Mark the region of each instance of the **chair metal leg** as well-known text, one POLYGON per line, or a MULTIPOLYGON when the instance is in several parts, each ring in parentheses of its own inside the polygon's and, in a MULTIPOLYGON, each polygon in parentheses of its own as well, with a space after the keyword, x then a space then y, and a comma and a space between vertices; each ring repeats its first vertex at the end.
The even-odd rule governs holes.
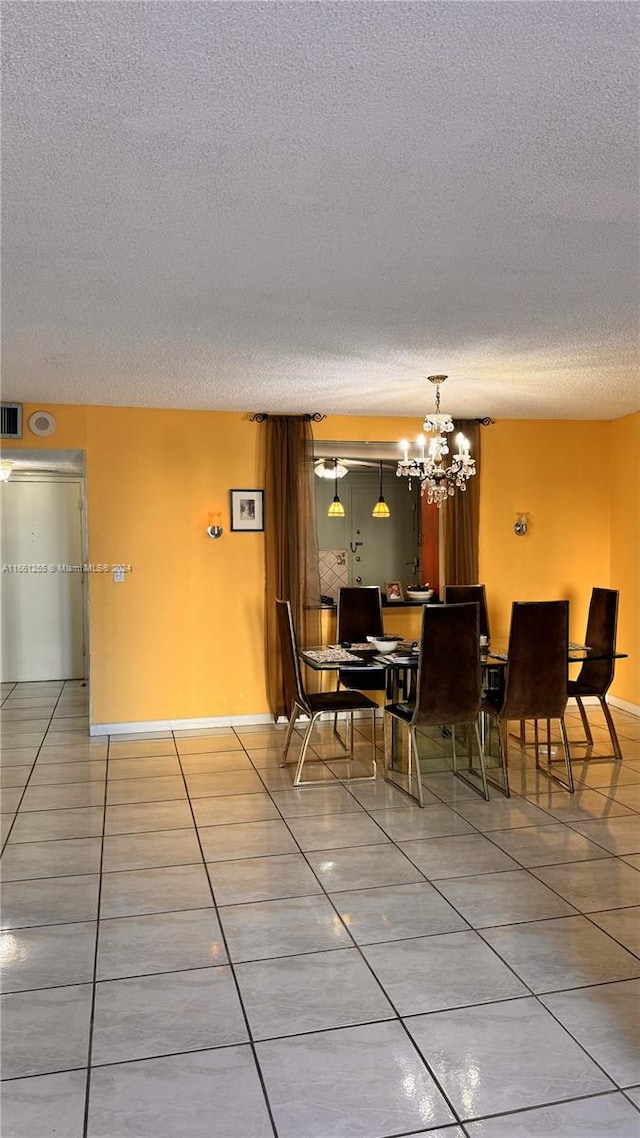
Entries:
POLYGON ((415 767, 415 777, 417 788, 417 799, 420 806, 424 808, 424 800, 422 784, 419 764, 417 740, 415 727, 411 726, 409 730, 409 747, 408 770, 408 778, 409 788, 411 785, 411 778, 412 766, 415 767))
POLYGON ((408 723, 408 757, 407 780, 408 788, 394 778, 389 778, 389 736, 393 731, 393 719, 397 718, 385 711, 383 724, 384 740, 384 778, 409 796, 417 800, 420 806, 424 807, 424 799, 420 774, 416 742, 414 736, 414 730, 408 723), (411 788, 414 778, 417 786, 417 793, 414 794, 411 788), (414 758, 415 752, 415 775, 413 774, 414 758))
MULTIPOLYGON (((324 712, 318 710, 310 720, 303 741, 301 750, 297 765, 293 782, 293 787, 320 785, 326 785, 326 780, 321 779, 311 780, 302 780, 302 776, 304 764, 314 725, 324 712)), ((374 719, 372 734, 372 775, 358 775, 343 781, 375 781, 377 774, 377 768, 375 748, 376 744, 375 721, 374 719)), ((348 718, 347 731, 349 739, 353 739, 353 712, 348 712, 348 718)), ((348 757, 354 758, 350 747, 348 757)), ((375 710, 371 714, 375 717, 375 710)))
POLYGON ((547 720, 547 762, 544 766, 540 761, 539 750, 536 744, 535 759, 536 769, 568 791, 574 794, 574 784, 569 745, 564 718, 558 718, 562 741, 564 760, 567 777, 566 781, 551 770, 551 721, 547 720))
MULTIPOLYGON (((502 767, 504 783, 504 787, 501 788, 506 797, 510 797, 510 790, 508 776, 508 744, 507 740, 508 732, 508 723, 502 723, 497 719, 497 726, 499 753, 502 767)), ((490 784, 499 787, 493 780, 490 784)))
POLYGON ((480 773, 482 781, 482 790, 470 776, 474 771, 472 760, 472 753, 470 724, 466 725, 468 740, 468 761, 467 772, 458 770, 455 731, 455 726, 451 727, 452 741, 453 774, 478 793, 483 795, 486 801, 490 800, 483 748, 481 740, 479 725, 477 721, 473 724, 480 763, 480 773))
POLYGON ((377 779, 377 764, 376 745, 377 741, 376 734, 376 712, 373 708, 371 713, 372 717, 372 761, 373 779, 377 779))
POLYGON ((579 696, 576 696, 576 701, 585 733, 585 741, 587 745, 593 745, 593 738, 588 719, 582 700, 579 696))
POLYGON ((318 712, 311 717, 305 733, 297 765, 293 783, 294 787, 301 785, 301 777, 307 751, 311 736, 312 730, 316 720, 321 713, 318 712))
MULTIPOLYGON (((597 697, 603 712, 610 737, 613 754, 609 755, 585 756, 584 761, 609 761, 612 757, 616 762, 621 762, 623 758, 618 736, 612 716, 605 696, 598 695, 597 697)), ((576 746, 593 746, 594 742, 587 714, 581 696, 572 696, 576 701, 585 733, 585 739, 580 741, 573 741, 576 746)))
POLYGON ((293 708, 289 720, 281 757, 279 761, 279 766, 282 767, 286 766, 287 755, 294 727, 299 711, 297 703, 293 708))
POLYGON ((611 739, 615 760, 621 762, 622 760, 622 754, 616 730, 607 701, 605 696, 598 696, 601 705, 609 731, 611 739))
POLYGON ((388 712, 383 712, 383 776, 385 780, 387 779, 389 766, 388 757, 388 726, 390 723, 392 731, 391 717, 388 712))
POLYGON ((490 797, 488 786, 488 782, 485 763, 484 753, 480 736, 480 732, 478 722, 475 722, 474 728, 480 761, 483 787, 483 789, 485 800, 489 801, 490 797))
POLYGON ((571 764, 570 747, 563 716, 559 721, 563 744, 567 777, 567 787, 569 792, 573 794, 575 790, 571 764))
MULTIPOLYGON (((333 718, 333 733, 336 738, 345 751, 349 751, 348 745, 342 737, 338 729, 338 713, 335 711, 333 718)), ((336 687, 336 692, 340 690, 343 684, 338 676, 336 687)))

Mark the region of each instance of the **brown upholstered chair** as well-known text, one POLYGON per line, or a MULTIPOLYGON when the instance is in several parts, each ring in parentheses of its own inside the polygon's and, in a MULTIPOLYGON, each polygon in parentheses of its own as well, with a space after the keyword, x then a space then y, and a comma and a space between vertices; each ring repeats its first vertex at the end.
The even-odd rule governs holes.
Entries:
POLYGON ((505 793, 509 794, 507 739, 509 721, 534 720, 535 766, 573 793, 573 781, 568 740, 564 720, 567 699, 568 615, 568 600, 543 602, 513 602, 504 687, 501 693, 487 692, 482 703, 482 711, 497 720, 499 749, 505 783, 505 793), (550 720, 559 720, 567 779, 566 783, 551 770, 550 720), (547 721, 547 764, 541 767, 538 724, 540 720, 547 721))
POLYGON ((605 697, 614 677, 617 619, 619 591, 615 590, 593 587, 590 603, 584 644, 591 648, 592 658, 587 656, 576 679, 568 681, 568 697, 576 699, 585 732, 585 743, 593 746, 593 737, 583 703, 584 697, 594 697, 598 699, 607 723, 614 755, 596 756, 600 758, 613 758, 617 761, 622 761, 622 754, 614 723, 605 697), (604 659, 596 659, 601 654, 604 659))
MULTIPOLYGON (((383 634, 383 622, 380 586, 352 586, 339 588, 337 608, 337 643, 348 644, 365 642, 367 636, 379 636, 383 634)), ((338 686, 364 691, 379 690, 385 691, 386 686, 386 673, 384 668, 370 668, 344 667, 338 671, 338 686)))
POLYGON ((444 603, 451 604, 475 602, 479 604, 479 636, 486 636, 490 641, 490 632, 486 598, 485 584, 475 584, 473 585, 446 585, 444 589, 444 603))
POLYGON ((393 703, 385 705, 385 778, 388 772, 388 725, 394 717, 409 727, 408 774, 410 789, 415 776, 417 801, 424 806, 417 745, 417 730, 421 727, 438 726, 451 728, 453 763, 453 773, 489 799, 483 750, 478 729, 481 703, 481 669, 478 645, 479 629, 478 603, 425 606, 423 612, 415 702, 393 703), (468 748, 468 774, 458 769, 455 732, 456 725, 466 725, 474 731, 479 758, 482 789, 468 776, 473 769, 471 759, 471 742, 468 748))
POLYGON ((300 714, 308 716, 309 721, 303 736, 302 745, 296 768, 293 786, 317 785, 319 780, 302 780, 303 769, 312 732, 317 719, 324 713, 336 714, 347 713, 347 757, 351 758, 351 743, 353 736, 353 712, 358 711, 370 711, 372 716, 372 775, 354 777, 353 781, 370 780, 376 778, 376 742, 375 719, 377 704, 362 692, 349 690, 315 693, 307 693, 303 685, 296 638, 289 600, 276 600, 276 606, 284 686, 289 722, 279 766, 285 766, 289 747, 296 720, 300 714))

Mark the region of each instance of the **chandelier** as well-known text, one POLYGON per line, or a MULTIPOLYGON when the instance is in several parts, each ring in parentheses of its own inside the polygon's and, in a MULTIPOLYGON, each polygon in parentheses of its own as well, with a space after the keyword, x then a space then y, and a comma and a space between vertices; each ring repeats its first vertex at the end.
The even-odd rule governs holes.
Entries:
POLYGON ((435 413, 426 415, 422 429, 431 435, 428 441, 422 433, 417 439, 418 457, 409 457, 409 444, 405 438, 400 443, 404 457, 398 461, 396 475, 408 477, 410 489, 412 479, 420 480, 422 496, 426 492, 428 502, 440 508, 448 496, 453 496, 456 489, 466 491, 466 481, 476 474, 475 461, 469 455, 470 443, 461 432, 456 436, 457 452, 450 457, 448 466, 449 447, 447 437, 455 428, 450 415, 440 412, 440 385, 448 378, 444 374, 426 377, 436 388, 435 413))

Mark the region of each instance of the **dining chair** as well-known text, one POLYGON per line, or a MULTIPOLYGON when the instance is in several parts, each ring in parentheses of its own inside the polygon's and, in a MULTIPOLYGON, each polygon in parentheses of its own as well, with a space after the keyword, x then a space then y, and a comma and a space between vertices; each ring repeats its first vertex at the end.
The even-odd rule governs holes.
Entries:
POLYGON ((508 768, 508 722, 534 720, 535 767, 573 793, 574 788, 568 739, 564 719, 568 695, 567 663, 568 651, 568 600, 541 602, 513 602, 512 607, 504 687, 501 692, 487 691, 482 702, 482 712, 497 722, 499 754, 503 773, 505 794, 509 795, 508 768), (553 719, 559 721, 566 775, 566 783, 551 770, 550 724, 553 719), (547 765, 540 764, 539 720, 547 722, 547 765))
POLYGON ((486 598, 485 584, 474 584, 472 585, 445 585, 444 590, 444 602, 448 604, 474 602, 479 605, 479 636, 485 636, 490 642, 490 632, 486 598))
POLYGON ((420 805, 424 805, 418 755, 417 730, 430 726, 451 728, 453 774, 489 799, 488 781, 479 729, 479 717, 482 693, 480 656, 478 647, 479 627, 478 603, 426 606, 423 610, 415 700, 385 705, 384 734, 384 753, 385 777, 388 777, 388 728, 394 718, 408 727, 408 782, 410 789, 415 776, 417 790, 415 795, 420 805), (455 727, 465 725, 470 729, 467 742, 468 764, 466 770, 458 769, 455 727), (473 778, 471 730, 475 736, 480 765, 481 789, 473 778))
POLYGON ((277 599, 276 604, 285 698, 289 720, 279 767, 284 767, 296 720, 299 715, 306 715, 309 720, 304 733, 293 782, 293 786, 326 785, 326 780, 302 780, 303 769, 313 729, 318 718, 325 713, 347 715, 346 750, 348 759, 352 759, 353 717, 354 711, 370 711, 372 716, 372 774, 354 776, 343 781, 370 781, 376 778, 376 743, 375 716, 379 706, 363 692, 348 690, 314 693, 307 693, 303 684, 296 635, 289 601, 277 599))
POLYGON ((600 659, 586 657, 576 678, 568 681, 568 697, 576 700, 585 733, 585 739, 576 744, 593 746, 593 737, 583 701, 587 697, 597 697, 602 709, 609 732, 614 755, 596 756, 596 760, 613 758, 617 761, 622 761, 622 754, 617 734, 606 697, 614 675, 619 590, 594 587, 591 595, 584 643, 591 651, 593 657, 602 656, 600 659))
MULTIPOLYGON (((338 590, 336 639, 339 644, 365 643, 367 636, 383 636, 383 623, 381 591, 379 586, 344 586, 338 590)), ((338 686, 366 691, 386 689, 386 674, 384 668, 369 668, 343 667, 338 670, 338 686)))

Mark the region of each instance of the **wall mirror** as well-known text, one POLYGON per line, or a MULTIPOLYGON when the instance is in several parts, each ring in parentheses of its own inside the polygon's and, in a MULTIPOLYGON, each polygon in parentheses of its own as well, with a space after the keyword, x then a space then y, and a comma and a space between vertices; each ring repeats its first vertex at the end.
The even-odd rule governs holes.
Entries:
POLYGON ((419 485, 414 482, 411 491, 406 479, 395 476, 399 453, 397 443, 363 443, 340 440, 324 440, 315 442, 314 451, 318 473, 323 475, 315 478, 321 589, 323 596, 335 599, 341 585, 380 585, 384 595, 385 581, 397 581, 404 584, 428 582, 437 592, 439 579, 439 513, 421 498, 419 485), (382 495, 389 509, 389 517, 374 517, 371 512, 379 499, 381 471, 382 475, 382 495), (344 510, 344 516, 328 514, 336 493, 344 510), (339 477, 336 482, 334 472, 334 458, 340 461, 339 477))

